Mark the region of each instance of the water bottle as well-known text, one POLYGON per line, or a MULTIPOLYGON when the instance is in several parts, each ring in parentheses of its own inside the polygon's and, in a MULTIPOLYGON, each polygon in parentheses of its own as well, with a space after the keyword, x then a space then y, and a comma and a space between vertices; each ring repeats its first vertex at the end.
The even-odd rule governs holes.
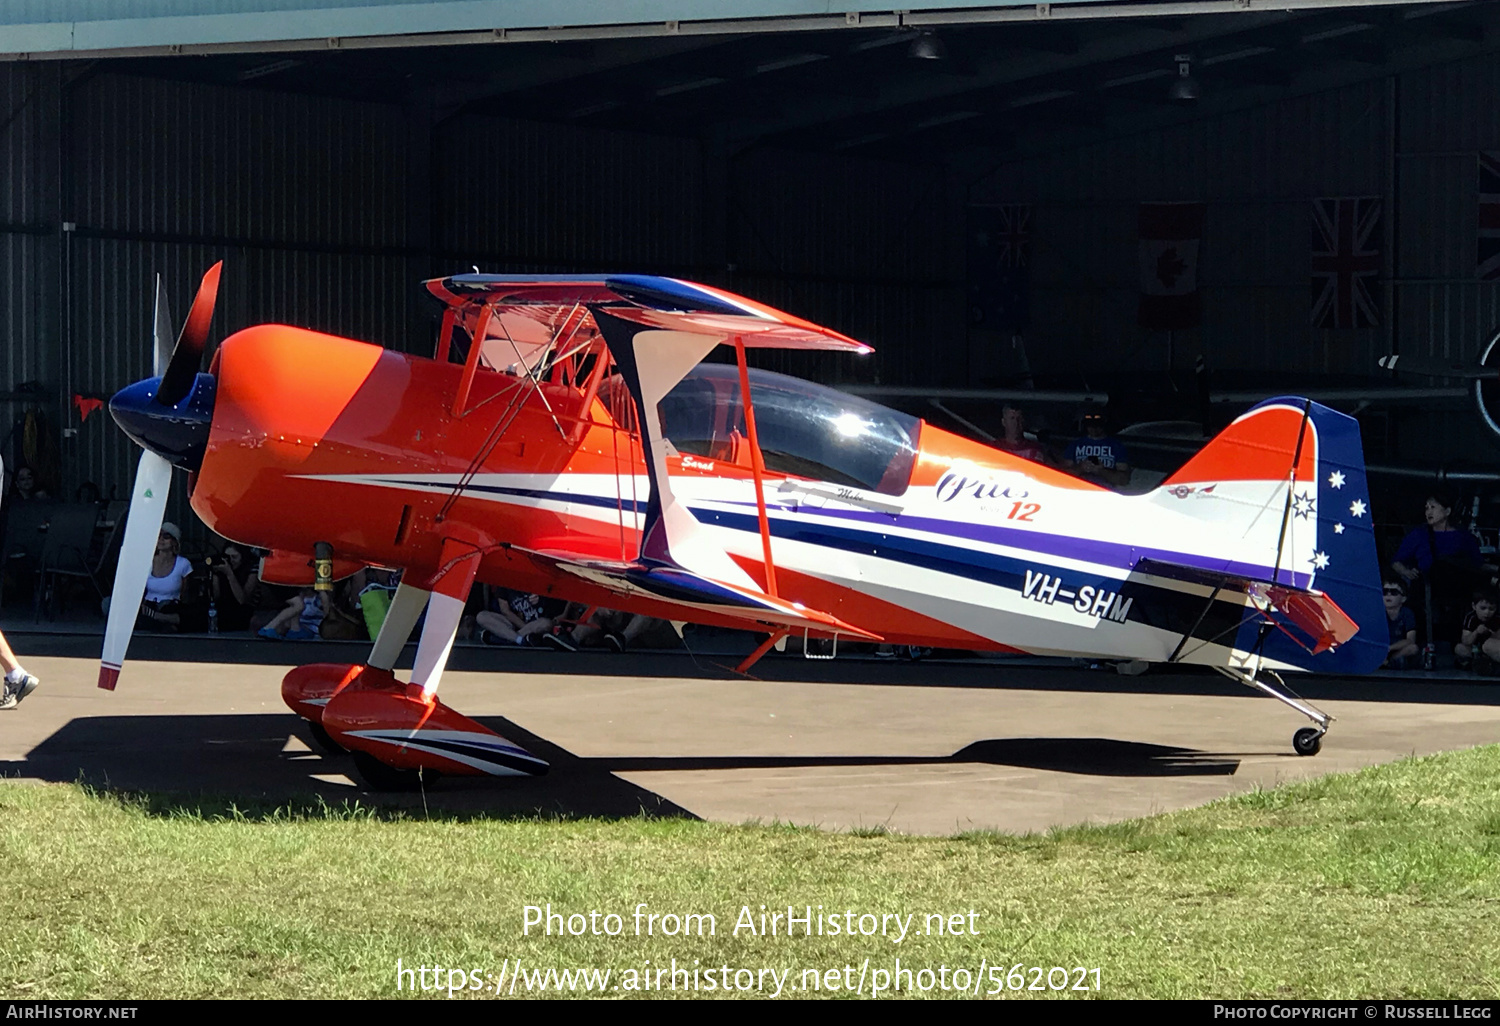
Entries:
POLYGON ((208 631, 215 634, 219 632, 217 612, 214 602, 211 599, 208 609, 208 631))
POLYGON ((1435 670, 1435 659, 1436 647, 1434 643, 1429 642, 1424 646, 1422 654, 1422 669, 1428 671, 1435 670))

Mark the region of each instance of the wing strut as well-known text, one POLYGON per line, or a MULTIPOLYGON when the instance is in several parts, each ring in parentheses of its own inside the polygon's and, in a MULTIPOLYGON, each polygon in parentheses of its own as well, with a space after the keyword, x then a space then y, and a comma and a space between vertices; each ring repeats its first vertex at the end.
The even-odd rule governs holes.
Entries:
POLYGON ((752 461, 752 471, 757 505, 759 526, 762 544, 768 594, 775 597, 778 593, 764 490, 764 460, 758 441, 743 339, 736 336, 735 343, 743 408, 752 461))

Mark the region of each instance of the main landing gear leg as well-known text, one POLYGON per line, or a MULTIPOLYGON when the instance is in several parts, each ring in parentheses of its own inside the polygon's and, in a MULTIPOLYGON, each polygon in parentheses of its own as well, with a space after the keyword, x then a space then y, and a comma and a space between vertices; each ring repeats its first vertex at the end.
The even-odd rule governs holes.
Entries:
POLYGON ((1282 702, 1311 719, 1316 726, 1300 728, 1294 735, 1293 748, 1297 754, 1303 756, 1314 756, 1320 751, 1322 738, 1335 718, 1298 699, 1284 693, 1285 685, 1280 676, 1273 671, 1258 668, 1259 659, 1256 659, 1257 669, 1252 673, 1241 667, 1214 667, 1220 672, 1231 679, 1246 685, 1282 702))
POLYGON ((322 724, 334 740, 350 750, 360 776, 374 790, 407 790, 430 783, 438 774, 477 776, 538 775, 547 772, 546 762, 437 700, 436 693, 482 553, 478 546, 445 538, 437 572, 421 582, 427 588, 400 586, 366 666, 355 668, 361 686, 346 687, 329 699, 322 711, 322 724), (409 685, 399 682, 391 670, 425 604, 427 612, 409 685))

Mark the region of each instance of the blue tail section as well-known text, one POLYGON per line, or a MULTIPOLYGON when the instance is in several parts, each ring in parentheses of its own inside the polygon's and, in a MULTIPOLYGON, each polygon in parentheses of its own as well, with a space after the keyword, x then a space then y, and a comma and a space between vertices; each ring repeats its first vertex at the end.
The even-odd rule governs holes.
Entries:
MULTIPOLYGON (((1389 637, 1381 590, 1381 575, 1374 535, 1370 496, 1358 423, 1354 418, 1299 398, 1280 397, 1260 405, 1307 406, 1311 431, 1302 444, 1316 444, 1316 481, 1297 481, 1292 490, 1293 504, 1286 515, 1314 517, 1317 526, 1310 587, 1325 593, 1360 627, 1355 637, 1334 650, 1314 656, 1280 631, 1273 631, 1261 649, 1267 657, 1320 673, 1363 674, 1376 670, 1388 654, 1389 637)), ((1258 626, 1246 625, 1237 637, 1238 648, 1253 649, 1258 626)))

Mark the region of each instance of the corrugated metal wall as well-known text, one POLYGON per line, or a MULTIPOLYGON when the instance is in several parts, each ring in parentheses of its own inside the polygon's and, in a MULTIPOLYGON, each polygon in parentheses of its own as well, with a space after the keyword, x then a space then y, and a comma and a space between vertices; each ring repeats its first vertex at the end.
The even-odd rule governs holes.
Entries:
POLYGON ((965 302, 963 288, 962 195, 938 171, 812 154, 751 152, 735 164, 729 237, 734 270, 729 287, 873 344, 877 352, 862 360, 816 354, 767 354, 766 366, 831 382, 850 381, 943 385, 958 384, 964 372, 965 302))
MULTIPOLYGON (((151 315, 155 276, 160 274, 179 325, 206 267, 222 258, 225 269, 214 320, 214 339, 253 322, 283 322, 405 347, 408 303, 415 292, 403 282, 407 236, 405 130, 401 118, 378 106, 150 80, 104 73, 81 81, 65 97, 64 219, 77 227, 64 233, 64 348, 53 384, 64 394, 107 394, 151 372, 151 315)), ((77 436, 63 442, 65 486, 91 479, 126 496, 137 455, 105 415, 77 424, 77 436)), ((169 514, 186 523, 193 518, 178 493, 169 514)))
MULTIPOLYGON (((74 393, 104 395, 149 372, 153 281, 161 273, 176 317, 184 315, 201 273, 217 258, 226 261, 212 337, 261 321, 281 321, 419 352, 428 350, 437 309, 418 288, 420 277, 468 269, 515 272, 627 270, 672 274, 720 284, 872 342, 878 354, 863 361, 822 355, 765 362, 825 379, 949 383, 963 366, 932 357, 945 345, 962 354, 962 199, 938 174, 849 159, 755 150, 712 166, 696 141, 487 118, 452 119, 433 131, 420 110, 136 77, 99 65, 66 83, 59 65, 0 66, 0 125, 51 74, 50 109, 34 99, 0 135, 0 318, 7 383, 40 380, 47 417, 77 435, 58 439, 60 482, 66 493, 88 479, 127 495, 137 454, 103 414, 81 423, 68 401, 74 393)), ((192 520, 180 495, 168 515, 192 520)))
MULTIPOLYGON (((1500 148, 1500 56, 1485 56, 1403 74, 1009 164, 971 190, 970 201, 1036 203, 1032 322, 1027 338, 1032 368, 1063 374, 1076 367, 1120 375, 1162 374, 1167 364, 1167 339, 1136 327, 1138 285, 1136 216, 1141 201, 1200 200, 1207 204, 1200 253, 1201 329, 1175 335, 1176 366, 1186 373, 1195 354, 1204 353, 1220 384, 1244 377, 1319 375, 1384 383, 1374 361, 1393 344, 1403 353, 1473 357, 1500 323, 1500 285, 1476 281, 1477 150, 1500 148), (1310 327, 1310 201, 1316 197, 1382 195, 1396 247, 1382 246, 1388 316, 1378 329, 1332 331, 1310 327)), ((1367 444, 1378 458, 1413 463, 1494 462, 1495 446, 1470 409, 1396 407, 1366 420, 1367 444)))
POLYGON ((1036 371, 1064 373, 1082 357, 1097 372, 1129 373, 1147 350, 1165 358, 1165 343, 1135 326, 1138 294, 1137 213, 1140 202, 1201 201, 1207 204, 1199 257, 1199 286, 1203 301, 1203 327, 1178 340, 1185 348, 1206 347, 1216 368, 1322 373, 1351 370, 1384 351, 1381 329, 1333 334, 1314 330, 1308 325, 1310 200, 1320 196, 1382 195, 1385 189, 1386 116, 1383 83, 1372 82, 1011 164, 971 190, 972 201, 1035 203, 1031 362, 1036 371))
MULTIPOLYGON (((46 187, 56 147, 45 123, 44 108, 55 91, 55 80, 43 67, 0 66, 0 340, 0 373, 5 374, 0 387, 0 450, 10 468, 24 455, 22 420, 28 411, 41 412, 55 427, 61 403, 52 383, 57 363, 57 321, 47 302, 47 289, 59 273, 54 224, 47 225, 55 192, 46 187)), ((45 487, 58 487, 55 473, 43 480, 45 487)), ((38 466, 57 464, 38 458, 38 466)))
MULTIPOLYGON (((941 386, 971 382, 983 369, 965 329, 963 215, 967 203, 1035 203, 1031 364, 1039 373, 1137 376, 1166 367, 1166 340, 1137 329, 1136 213, 1140 201, 1198 199, 1208 203, 1201 254, 1204 327, 1175 339, 1180 369, 1200 350, 1223 376, 1255 372, 1371 376, 1392 330, 1316 331, 1307 326, 1309 201, 1318 196, 1382 195, 1397 182, 1395 328, 1402 351, 1470 355, 1500 318, 1500 286, 1474 281, 1477 149, 1500 148, 1500 58, 1480 58, 1375 81, 1013 163, 969 189, 938 171, 834 156, 757 150, 716 159, 695 141, 495 119, 457 118, 432 131, 420 112, 395 107, 114 75, 105 64, 70 84, 56 64, 0 66, 0 327, 5 391, 40 380, 39 410, 78 437, 58 439, 63 489, 86 479, 126 491, 135 454, 102 415, 81 425, 66 399, 74 393, 107 394, 148 369, 152 278, 160 271, 180 317, 202 270, 215 259, 227 260, 215 335, 263 320, 284 321, 422 352, 430 343, 431 308, 416 285, 422 275, 465 269, 532 271, 625 269, 681 275, 725 286, 870 341, 878 351, 864 362, 818 354, 767 357, 767 365, 823 379, 941 386)), ((1400 413, 1387 456, 1417 459, 1490 451, 1467 411, 1400 413)))

